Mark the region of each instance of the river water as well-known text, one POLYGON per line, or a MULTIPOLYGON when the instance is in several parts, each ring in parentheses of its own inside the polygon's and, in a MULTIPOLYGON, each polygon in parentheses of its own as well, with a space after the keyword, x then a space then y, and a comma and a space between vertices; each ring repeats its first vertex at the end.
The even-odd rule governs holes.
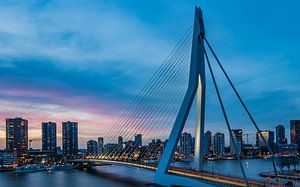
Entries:
MULTIPOLYGON (((91 170, 78 170, 47 172, 47 171, 23 174, 5 173, 0 173, 0 187, 97 187, 116 187, 139 186, 143 186, 144 184, 153 183, 154 176, 154 172, 148 170, 116 165, 111 166, 102 166, 96 167, 91 170)), ((211 161, 205 162, 204 167, 207 171, 229 175, 241 176, 241 174, 238 161, 234 160, 228 160, 224 161, 211 161)), ((270 160, 243 160, 243 163, 247 176, 251 178, 262 179, 259 175, 260 172, 265 171, 272 171, 272 164, 270 160)), ((174 166, 191 167, 190 163, 175 163, 174 166)), ((210 185, 203 184, 204 187, 210 185)), ((300 167, 298 164, 298 170, 300 167)))

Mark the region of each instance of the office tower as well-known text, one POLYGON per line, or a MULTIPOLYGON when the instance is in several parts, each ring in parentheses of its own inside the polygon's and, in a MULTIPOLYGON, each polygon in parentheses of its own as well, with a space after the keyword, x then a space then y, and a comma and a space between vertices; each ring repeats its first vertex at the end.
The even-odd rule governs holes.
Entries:
POLYGON ((123 140, 122 136, 119 136, 118 139, 118 151, 121 151, 123 148, 123 140))
POLYGON ((42 150, 46 151, 50 151, 52 155, 56 154, 57 141, 57 137, 56 124, 55 122, 43 122, 42 125, 42 150))
POLYGON ((279 125, 277 126, 276 127, 276 143, 279 144, 287 144, 287 140, 285 136, 285 129, 283 125, 279 125))
POLYGON ((135 137, 135 146, 138 147, 142 146, 142 135, 140 134, 136 134, 135 137))
POLYGON ((294 143, 299 145, 300 147, 300 120, 290 120, 290 129, 291 143, 294 143))
POLYGON ((102 137, 98 137, 98 153, 102 154, 104 151, 104 138, 102 137))
POLYGON ((23 159, 27 156, 28 152, 28 121, 25 119, 20 118, 8 119, 7 117, 6 122, 6 150, 9 152, 16 152, 19 159, 23 159))
POLYGON ((223 133, 217 132, 213 137, 213 151, 214 155, 220 156, 224 154, 225 150, 225 137, 223 133))
POLYGON ((195 149, 195 137, 192 137, 192 153, 194 153, 195 149))
POLYGON ((233 154, 237 156, 241 154, 243 141, 242 138, 243 136, 242 129, 232 129, 233 138, 234 138, 237 148, 237 150, 235 150, 234 144, 231 138, 230 139, 230 150, 231 154, 233 154))
POLYGON ((206 131, 204 134, 203 147, 204 147, 203 151, 204 155, 208 155, 210 151, 211 147, 211 141, 212 133, 210 131, 206 131))
POLYGON ((180 145, 179 150, 182 155, 186 156, 190 156, 192 153, 192 137, 190 133, 185 132, 181 134, 180 141, 180 145))
POLYGON ((87 142, 87 155, 90 155, 97 154, 98 151, 97 142, 98 141, 90 140, 87 142))
POLYGON ((68 157, 72 157, 76 155, 78 151, 78 123, 76 122, 72 122, 68 121, 62 123, 62 127, 63 151, 64 156, 68 157))
MULTIPOLYGON (((264 138, 269 145, 271 149, 274 147, 274 131, 266 130, 265 131, 261 131, 261 133, 264 138)), ((262 138, 257 131, 256 136, 256 143, 257 147, 266 147, 266 146, 262 138)))
POLYGON ((208 140, 209 150, 213 149, 212 148, 212 135, 211 131, 207 131, 206 134, 207 138, 208 136, 208 140))

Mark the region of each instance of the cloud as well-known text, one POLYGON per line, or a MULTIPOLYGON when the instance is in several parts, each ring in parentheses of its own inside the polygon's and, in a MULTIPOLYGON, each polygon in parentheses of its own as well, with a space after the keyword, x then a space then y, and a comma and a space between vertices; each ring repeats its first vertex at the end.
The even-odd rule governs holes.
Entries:
MULTIPOLYGON (((142 2, 126 2, 72 1, 39 1, 31 0, 26 2, 6 1, 0 3, 0 85, 1 118, 21 116, 30 120, 34 128, 38 128, 41 120, 78 120, 84 129, 81 131, 82 141, 96 136, 107 130, 143 86, 166 56, 175 42, 191 24, 194 3, 187 3, 183 1, 163 2, 155 3, 144 7, 142 2), (97 125, 104 126, 100 130, 97 125)), ((226 3, 222 6, 216 6, 212 3, 203 3, 208 37, 212 42, 224 65, 241 95, 264 129, 268 128, 272 129, 276 123, 287 123, 288 119, 297 118, 300 111, 298 104, 300 99, 299 92, 299 72, 298 57, 291 56, 298 51, 292 48, 298 39, 292 32, 293 28, 288 30, 290 42, 290 47, 282 47, 280 43, 288 44, 275 34, 282 31, 268 21, 268 27, 262 27, 258 30, 253 29, 259 18, 259 24, 264 25, 264 20, 260 19, 263 15, 250 17, 243 13, 244 8, 235 3, 238 11, 232 11, 232 4, 226 3), (278 31, 268 35, 270 31, 278 31)), ((233 95, 224 77, 220 76, 220 71, 216 71, 217 77, 226 105, 230 111, 230 117, 236 128, 248 124, 244 117, 239 104, 233 100, 233 95)), ((207 126, 214 131, 219 130, 219 126, 224 125, 223 120, 209 74, 207 74, 207 126)), ((195 125, 192 118, 188 123, 188 130, 195 125)), ((32 134, 40 135, 36 129, 32 134)), ((191 116, 195 118, 195 111, 191 116)), ((0 137, 4 136, 1 130, 0 137)), ((287 24, 281 20, 281 24, 287 24)))
POLYGON ((41 121, 61 121, 73 119, 79 122, 83 130, 81 136, 97 136, 107 131, 108 127, 112 125, 115 119, 134 96, 138 90, 151 75, 155 67, 159 65, 170 49, 169 43, 164 39, 160 37, 159 32, 142 21, 137 17, 115 6, 101 2, 95 2, 91 4, 81 1, 76 4, 72 2, 46 1, 42 4, 38 1, 30 1, 26 3, 18 3, 2 2, 0 8, 0 20, 5 26, 0 28, 0 74, 1 90, 0 95, 2 124, 5 118, 19 116, 29 119, 31 128, 29 134, 37 138, 41 134, 34 128, 39 128, 41 121), (99 127, 95 124, 101 124, 101 133, 99 127))
POLYGON ((92 68, 99 67, 99 64, 107 63, 111 61, 126 64, 129 62, 136 64, 158 64, 166 54, 170 47, 168 43, 160 37, 158 31, 144 23, 135 16, 130 14, 115 7, 110 7, 104 3, 96 2, 92 4, 82 2, 78 3, 53 1, 45 5, 35 7, 35 3, 31 3, 18 5, 1 6, 0 20, 5 26, 0 28, 1 50, 1 56, 18 58, 39 57, 48 58, 53 60, 57 60, 60 65, 65 64, 69 67, 92 68), (159 49, 154 46, 160 46, 159 49))

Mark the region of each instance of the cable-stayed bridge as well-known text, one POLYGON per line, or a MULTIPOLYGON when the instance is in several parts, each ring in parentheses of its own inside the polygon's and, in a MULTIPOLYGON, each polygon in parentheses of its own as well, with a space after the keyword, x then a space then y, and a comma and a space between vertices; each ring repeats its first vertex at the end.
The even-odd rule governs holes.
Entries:
POLYGON ((276 176, 278 173, 275 166, 276 158, 268 143, 262 134, 255 120, 235 87, 205 35, 205 31, 201 9, 196 7, 193 27, 190 28, 158 69, 139 93, 105 137, 105 141, 108 142, 103 149, 99 150, 88 157, 91 161, 95 160, 115 164, 119 164, 148 169, 155 170, 155 183, 164 186, 199 186, 204 182, 214 185, 249 186, 266 186, 264 181, 255 180, 247 178, 240 156, 236 155, 240 167, 241 177, 228 176, 220 174, 216 174, 208 172, 203 169, 204 146, 205 109, 206 81, 206 71, 211 78, 221 109, 230 138, 233 143, 235 150, 237 150, 237 141, 232 131, 231 125, 218 83, 215 77, 215 70, 211 64, 213 60, 226 78, 236 97, 245 111, 251 122, 271 154, 273 167, 276 176), (194 154, 183 159, 193 159, 193 166, 190 170, 173 167, 173 161, 181 157, 177 149, 179 140, 184 128, 189 126, 194 126, 195 138, 194 149, 194 154), (194 114, 197 116, 195 121, 190 120, 190 116, 194 114), (196 111, 191 110, 194 100, 196 104, 196 111), (213 57, 212 61, 209 57, 213 57))

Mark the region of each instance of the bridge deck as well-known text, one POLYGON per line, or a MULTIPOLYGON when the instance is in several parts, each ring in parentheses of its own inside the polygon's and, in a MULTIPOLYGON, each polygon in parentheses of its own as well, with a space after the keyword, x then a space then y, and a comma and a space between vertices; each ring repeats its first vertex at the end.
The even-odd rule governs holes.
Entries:
MULTIPOLYGON (((234 186, 246 186, 245 181, 241 178, 236 177, 232 176, 227 176, 219 174, 214 174, 205 172, 201 172, 188 170, 177 168, 172 168, 167 171, 172 174, 177 175, 193 178, 201 180, 205 180, 210 182, 234 186)), ((156 165, 143 164, 139 163, 129 162, 110 160, 97 160, 107 163, 117 164, 130 166, 147 169, 156 171, 157 167, 156 165)), ((267 186, 263 181, 248 179, 249 185, 252 187, 260 187, 267 186)), ((272 186, 279 186, 281 185, 276 185, 272 184, 272 186)))

